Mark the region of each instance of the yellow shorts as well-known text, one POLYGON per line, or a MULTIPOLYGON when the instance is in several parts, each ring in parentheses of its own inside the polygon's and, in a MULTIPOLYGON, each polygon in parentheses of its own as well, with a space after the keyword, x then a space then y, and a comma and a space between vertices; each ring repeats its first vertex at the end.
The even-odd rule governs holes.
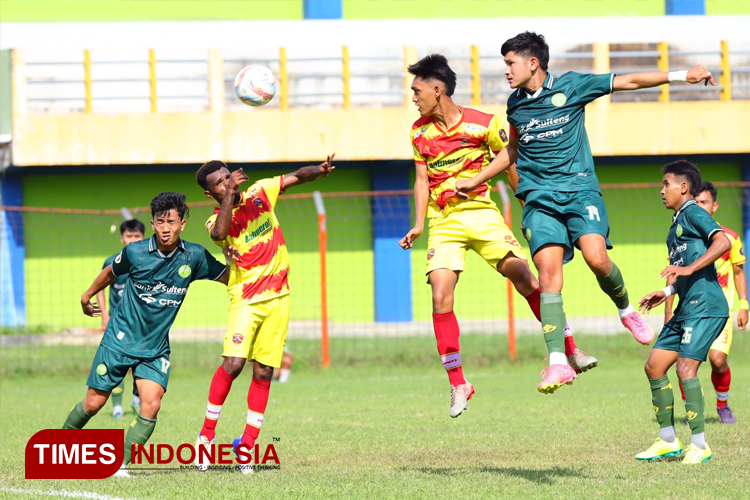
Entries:
POLYGON ((224 341, 224 351, 222 356, 244 358, 250 360, 255 360, 267 366, 279 368, 281 363, 287 333, 290 314, 290 294, 263 301, 230 309, 229 313, 228 326, 224 341))
POLYGON ((484 259, 496 271, 498 263, 510 253, 521 259, 526 260, 526 256, 514 235, 506 225, 499 211, 495 207, 482 208, 453 212, 445 217, 430 219, 427 262, 427 274, 437 269, 448 269, 456 271, 463 271, 465 258, 467 249, 472 249, 484 259))
POLYGON ((716 339, 711 346, 709 350, 716 350, 728 355, 731 347, 733 329, 732 316, 730 315, 724 328, 721 333, 716 339))

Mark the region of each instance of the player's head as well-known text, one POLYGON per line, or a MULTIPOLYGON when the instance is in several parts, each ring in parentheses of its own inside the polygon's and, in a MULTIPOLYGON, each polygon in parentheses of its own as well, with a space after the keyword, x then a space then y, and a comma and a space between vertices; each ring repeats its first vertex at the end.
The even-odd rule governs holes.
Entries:
POLYGON ((688 199, 694 198, 699 192, 702 182, 700 170, 693 164, 686 160, 679 160, 663 166, 663 187, 661 191, 662 201, 668 209, 678 210, 683 203, 688 199))
MULTIPOLYGON (((222 201, 226 192, 229 179, 231 175, 227 166, 223 161, 213 160, 207 162, 199 168, 196 174, 196 182, 204 189, 204 193, 208 198, 212 198, 220 204, 222 201)), ((239 203, 240 194, 236 192, 234 204, 239 203)))
POLYGON ((501 50, 506 66, 504 72, 511 88, 525 87, 537 71, 540 70, 546 73, 549 60, 549 48, 542 35, 527 31, 509 39, 502 45, 501 50))
POLYGON ((445 56, 438 54, 433 54, 425 57, 408 67, 409 74, 415 75, 411 87, 414 94, 412 100, 418 108, 421 116, 429 116, 434 114, 442 99, 451 99, 456 87, 456 74, 450 67, 445 56))
POLYGON ((717 191, 713 183, 707 181, 702 183, 699 189, 699 193, 695 197, 697 204, 703 208, 712 216, 718 210, 719 206, 717 199, 717 191))
POLYGON ((120 226, 120 239, 123 246, 127 246, 130 243, 143 240, 145 232, 145 227, 143 223, 136 219, 131 219, 123 222, 120 226))
POLYGON ((189 209, 186 203, 186 196, 178 192, 162 192, 151 201, 151 210, 152 216, 151 225, 154 231, 157 243, 160 248, 166 248, 171 249, 175 247, 179 241, 179 237, 186 224, 186 219, 189 214, 189 209))

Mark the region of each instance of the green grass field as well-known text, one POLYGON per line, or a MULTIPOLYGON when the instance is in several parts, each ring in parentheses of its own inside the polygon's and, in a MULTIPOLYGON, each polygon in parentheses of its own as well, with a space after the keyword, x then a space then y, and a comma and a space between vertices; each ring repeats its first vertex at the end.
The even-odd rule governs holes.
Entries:
MULTIPOLYGON (((750 477, 750 389, 750 343, 738 332, 731 358, 734 375, 730 401, 740 423, 733 426, 718 425, 708 367, 703 367, 700 374, 707 400, 707 438, 715 454, 710 463, 688 467, 674 460, 639 464, 632 456, 650 445, 658 432, 642 365, 650 349, 638 345, 628 336, 581 336, 577 343, 599 357, 600 366, 550 397, 536 392, 543 350, 542 340, 534 336, 519 337, 518 362, 511 364, 504 355, 506 338, 466 335, 462 337, 465 372, 478 391, 466 414, 455 420, 448 418, 449 393, 447 379, 436 356, 433 338, 350 342, 333 346, 333 367, 326 369, 317 368, 313 343, 294 345, 298 361, 289 384, 274 384, 260 441, 261 447, 275 439, 282 470, 259 472, 247 478, 234 471, 141 472, 129 480, 24 481, 23 449, 28 439, 40 429, 60 427, 70 407, 83 397, 86 372, 66 370, 56 373, 6 373, 0 380, 0 418, 4 425, 0 440, 0 498, 29 499, 66 491, 67 498, 96 498, 90 493, 130 499, 311 498, 621 498, 635 499, 745 498, 750 477)), ((173 373, 152 443, 192 443, 202 423, 211 369, 189 362, 201 346, 174 345, 173 373)), ((229 442, 243 430, 248 373, 243 373, 224 407, 216 441, 229 442)), ((89 423, 91 428, 127 428, 132 415, 116 422, 110 417, 111 405, 89 423)), ((678 423, 678 436, 689 441, 689 428, 678 423)), ((681 403, 676 403, 678 418, 685 414, 681 403)))

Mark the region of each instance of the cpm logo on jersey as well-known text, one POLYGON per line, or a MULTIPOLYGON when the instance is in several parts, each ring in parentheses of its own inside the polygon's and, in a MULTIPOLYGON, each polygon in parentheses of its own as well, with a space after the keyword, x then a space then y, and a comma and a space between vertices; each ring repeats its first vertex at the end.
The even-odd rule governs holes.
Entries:
POLYGON ((25 479, 102 479, 112 476, 119 468, 123 461, 124 453, 124 429, 48 429, 37 432, 28 442, 25 449, 25 479))

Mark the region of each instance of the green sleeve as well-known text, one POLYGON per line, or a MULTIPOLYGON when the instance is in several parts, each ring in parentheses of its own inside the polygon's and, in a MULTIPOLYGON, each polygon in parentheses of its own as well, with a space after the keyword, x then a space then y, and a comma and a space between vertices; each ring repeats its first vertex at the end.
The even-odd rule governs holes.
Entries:
POLYGON ((192 281, 209 279, 207 280, 217 280, 226 270, 226 265, 216 260, 205 248, 201 246, 192 276, 192 281))
POLYGON ((581 74, 570 71, 569 75, 575 87, 576 93, 581 101, 585 104, 589 103, 597 98, 611 93, 613 88, 614 73, 596 75, 588 74, 581 74))
POLYGON ((130 273, 131 264, 128 255, 127 251, 128 247, 125 247, 114 259, 112 263, 112 271, 115 276, 120 276, 125 275, 130 273))
POLYGON ((686 215, 687 222, 692 226, 696 233, 703 241, 708 248, 711 244, 711 240, 717 231, 723 231, 720 225, 702 208, 699 207, 689 210, 686 215))

